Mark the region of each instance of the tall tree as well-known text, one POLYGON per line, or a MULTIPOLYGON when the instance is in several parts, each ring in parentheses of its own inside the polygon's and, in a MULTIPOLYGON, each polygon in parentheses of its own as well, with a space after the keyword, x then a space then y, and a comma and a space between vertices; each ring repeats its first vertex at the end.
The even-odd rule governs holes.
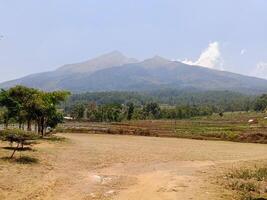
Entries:
POLYGON ((31 129, 31 122, 34 121, 38 124, 38 132, 44 135, 46 130, 47 126, 55 126, 57 123, 62 121, 62 114, 58 113, 57 107, 60 103, 66 100, 70 93, 65 91, 45 92, 37 90, 32 88, 28 88, 23 86, 17 86, 6 90, 1 90, 0 95, 0 106, 4 108, 1 109, 5 112, 3 114, 4 122, 7 128, 11 118, 15 119, 19 123, 19 127, 27 121, 29 132, 31 129))
POLYGON ((59 116, 59 114, 56 106, 60 104, 62 102, 66 100, 70 93, 65 91, 58 91, 54 92, 47 92, 49 93, 43 92, 39 92, 39 94, 37 98, 36 97, 35 108, 34 113, 37 120, 38 128, 38 132, 42 134, 42 137, 46 131, 48 124, 51 120, 53 117, 55 120, 55 116, 59 116))
POLYGON ((257 111, 263 111, 267 109, 267 94, 263 94, 263 95, 256 99, 254 106, 254 109, 257 111))
POLYGON ((127 104, 127 120, 131 120, 134 112, 135 107, 133 103, 131 102, 127 104))

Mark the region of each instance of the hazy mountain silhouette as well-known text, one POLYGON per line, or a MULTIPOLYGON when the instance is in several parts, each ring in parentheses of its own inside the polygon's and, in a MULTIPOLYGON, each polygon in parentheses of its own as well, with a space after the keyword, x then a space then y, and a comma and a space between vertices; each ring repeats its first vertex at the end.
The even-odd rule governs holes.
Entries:
POLYGON ((247 93, 256 93, 267 92, 267 80, 253 77, 246 76, 229 72, 209 69, 204 67, 188 65, 180 62, 168 60, 159 56, 154 57, 140 62, 133 58, 128 58, 119 52, 115 51, 110 53, 81 63, 65 65, 54 71, 30 75, 25 77, 0 84, 0 88, 7 88, 19 84, 46 90, 54 90, 63 89, 70 90, 74 92, 95 91, 109 91, 116 90, 120 91, 125 90, 134 91, 160 89, 164 88, 185 89, 210 90, 224 90, 237 91, 247 93))

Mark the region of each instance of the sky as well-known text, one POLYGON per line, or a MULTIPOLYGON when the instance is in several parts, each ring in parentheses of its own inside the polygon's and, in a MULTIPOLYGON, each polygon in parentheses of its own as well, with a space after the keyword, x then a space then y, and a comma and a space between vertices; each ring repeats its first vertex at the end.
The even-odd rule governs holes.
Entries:
POLYGON ((159 55, 169 59, 181 61, 188 64, 196 64, 211 68, 260 77, 267 78, 267 0, 144 0, 30 0, 0 0, 0 82, 6 81, 34 73, 53 70, 65 64, 80 62, 111 51, 117 50, 128 56, 143 59, 159 55))

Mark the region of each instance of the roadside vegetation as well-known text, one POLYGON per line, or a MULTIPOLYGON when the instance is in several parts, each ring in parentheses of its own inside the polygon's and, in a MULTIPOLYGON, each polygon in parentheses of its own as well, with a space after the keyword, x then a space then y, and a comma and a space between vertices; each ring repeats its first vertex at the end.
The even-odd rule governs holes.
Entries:
POLYGON ((267 199, 267 171, 266 162, 265 165, 261 164, 259 165, 249 166, 236 168, 231 170, 222 178, 220 182, 228 189, 233 191, 237 194, 237 198, 239 198, 242 200, 263 200, 267 199))

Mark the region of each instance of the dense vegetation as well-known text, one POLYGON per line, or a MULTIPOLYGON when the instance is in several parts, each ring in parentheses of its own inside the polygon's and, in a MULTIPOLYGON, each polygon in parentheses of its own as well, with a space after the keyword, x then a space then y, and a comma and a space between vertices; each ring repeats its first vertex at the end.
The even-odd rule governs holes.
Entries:
POLYGON ((262 111, 266 109, 267 105, 266 101, 267 97, 266 95, 259 97, 246 95, 238 93, 226 91, 216 91, 190 92, 175 90, 158 90, 160 91, 138 92, 107 92, 91 93, 73 94, 63 106, 66 113, 76 119, 87 119, 91 121, 118 121, 136 119, 184 119, 199 116, 208 116, 214 113, 218 113, 240 111, 247 111, 251 110, 262 111))
POLYGON ((83 103, 94 102, 99 105, 106 104, 126 104, 131 102, 138 106, 143 105, 149 102, 155 102, 161 104, 166 104, 171 106, 182 105, 201 105, 212 106, 225 111, 242 111, 247 110, 252 107, 252 103, 256 96, 250 96, 239 93, 228 91, 205 91, 183 90, 178 90, 166 89, 164 90, 158 90, 143 92, 90 92, 77 94, 73 94, 66 103, 65 106, 68 107, 74 104, 79 103, 83 103))
POLYGON ((256 99, 255 103, 254 104, 254 110, 257 111, 265 111, 267 107, 267 94, 264 94, 262 95, 256 99))
POLYGON ((192 106, 188 105, 182 106, 161 106, 157 103, 151 102, 141 106, 137 106, 133 103, 127 103, 126 105, 122 104, 111 104, 97 105, 94 103, 85 104, 79 103, 72 106, 69 111, 70 116, 77 120, 83 119, 87 119, 90 121, 101 122, 105 121, 106 122, 118 122, 124 120, 135 120, 158 119, 181 119, 193 117, 198 116, 204 116, 211 115, 213 112, 211 107, 207 106, 192 106))
POLYGON ((79 120, 84 119, 97 122, 118 122, 124 120, 168 119, 185 119, 198 116, 209 116, 215 113, 220 113, 222 117, 224 112, 245 111, 253 110, 258 111, 264 111, 267 106, 267 95, 263 95, 259 97, 255 96, 249 96, 238 93, 226 91, 196 91, 172 90, 168 89, 155 91, 139 92, 105 92, 76 94, 72 95, 66 103, 65 101, 69 93, 64 91, 45 92, 34 89, 21 86, 17 86, 0 92, 0 120, 8 127, 9 123, 13 121, 18 124, 20 129, 27 123, 27 130, 30 132, 34 123, 37 131, 43 134, 47 127, 54 127, 63 120, 63 114, 67 115, 79 120), (63 109, 64 113, 58 111, 58 104, 63 109))

